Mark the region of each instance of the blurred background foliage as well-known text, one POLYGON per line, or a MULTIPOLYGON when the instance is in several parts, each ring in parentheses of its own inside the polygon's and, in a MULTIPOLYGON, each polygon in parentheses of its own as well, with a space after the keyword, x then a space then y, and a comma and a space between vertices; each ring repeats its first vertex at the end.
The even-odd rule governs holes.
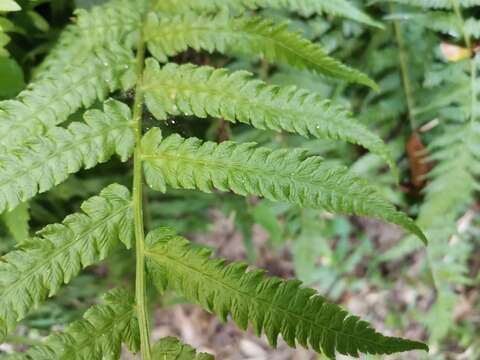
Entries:
MULTIPOLYGON (((312 74, 243 59, 232 60, 216 55, 188 52, 180 55, 176 62, 191 62, 235 69, 246 68, 269 83, 296 85, 319 93, 349 107, 358 119, 380 134, 393 151, 401 171, 400 184, 376 156, 352 145, 252 129, 246 126, 230 124, 221 120, 201 121, 185 118, 165 122, 163 131, 221 141, 228 139, 256 142, 269 147, 302 147, 333 162, 344 163, 359 175, 373 181, 384 195, 415 218, 429 236, 430 244, 426 249, 396 228, 371 220, 339 216, 255 198, 246 199, 230 194, 203 194, 186 191, 173 191, 166 195, 148 192, 147 226, 151 228, 168 225, 208 246, 216 247, 221 254, 245 259, 251 263, 266 266, 270 272, 284 276, 295 276, 333 300, 364 316, 380 328, 384 326, 395 334, 424 339, 431 345, 430 359, 480 359, 480 313, 479 309, 480 225, 478 196, 480 167, 480 107, 477 103, 480 81, 477 76, 480 29, 480 6, 431 8, 432 1, 399 0, 391 1, 376 0, 365 4, 362 0, 354 3, 383 24, 383 29, 329 16, 304 17, 279 11, 264 11, 267 16, 288 21, 291 28, 303 32, 337 58, 364 71, 376 80, 381 88, 379 92, 326 79, 312 74), (230 234, 220 227, 223 221, 231 224, 230 234), (241 242, 230 241, 235 233, 241 242)), ((25 86, 65 25, 74 19, 74 8, 86 8, 102 2, 93 0, 0 0, 0 99, 12 98, 25 86)), ((0 218, 0 254, 4 253, 45 225, 59 221, 78 208, 80 203, 113 181, 127 185, 131 182, 131 164, 109 163, 74 176, 51 192, 40 196, 0 218)), ((24 321, 19 334, 0 347, 0 352, 8 352, 12 346, 27 346, 40 340, 47 329, 60 327, 79 317, 106 288, 132 283, 133 260, 120 251, 101 265, 90 268, 61 292, 24 321)), ((166 295, 162 302, 166 306, 181 303, 182 299, 166 295)), ((147 116, 145 127, 153 127, 153 119, 147 116)), ((131 99, 128 93, 117 96, 131 99)))

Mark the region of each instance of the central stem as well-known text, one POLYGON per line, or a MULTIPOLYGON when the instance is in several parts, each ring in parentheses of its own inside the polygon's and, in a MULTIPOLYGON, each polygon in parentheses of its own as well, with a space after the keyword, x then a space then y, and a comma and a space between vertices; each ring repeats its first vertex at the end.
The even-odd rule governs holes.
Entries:
POLYGON ((146 300, 145 267, 145 244, 143 204, 143 181, 141 148, 142 131, 143 99, 144 95, 142 87, 145 50, 145 45, 142 38, 138 44, 136 64, 137 68, 137 80, 134 105, 133 108, 133 121, 135 129, 136 144, 134 154, 133 194, 136 247, 136 271, 135 294, 140 333, 141 347, 141 355, 143 360, 151 360, 150 333, 148 312, 146 300))

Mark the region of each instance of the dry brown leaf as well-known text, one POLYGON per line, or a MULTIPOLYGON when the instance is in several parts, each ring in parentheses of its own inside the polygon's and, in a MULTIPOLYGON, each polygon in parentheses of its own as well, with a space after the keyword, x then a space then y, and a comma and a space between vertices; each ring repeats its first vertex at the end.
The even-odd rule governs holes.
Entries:
POLYGON ((406 149, 409 160, 411 177, 411 181, 417 191, 423 188, 425 184, 425 177, 431 169, 431 165, 428 163, 426 158, 427 154, 426 148, 423 144, 419 134, 415 130, 412 134, 407 142, 406 149))

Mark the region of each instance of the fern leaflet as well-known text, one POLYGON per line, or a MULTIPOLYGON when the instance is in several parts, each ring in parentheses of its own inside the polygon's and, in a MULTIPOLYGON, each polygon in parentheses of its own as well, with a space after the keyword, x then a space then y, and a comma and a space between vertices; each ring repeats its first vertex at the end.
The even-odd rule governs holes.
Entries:
POLYGON ((210 260, 211 251, 192 247, 188 240, 175 235, 170 229, 160 228, 147 235, 147 266, 159 290, 165 290, 168 286, 177 291, 191 301, 198 303, 226 321, 230 314, 240 328, 246 329, 250 322, 258 336, 264 331, 272 346, 276 346, 278 335, 281 335, 290 346, 294 347, 297 342, 305 347, 311 347, 318 352, 322 351, 328 358, 335 358, 335 352, 358 357, 358 353, 386 354, 417 349, 428 350, 425 344, 408 340, 383 336, 375 331, 370 324, 350 315, 338 306, 328 302, 312 289, 299 287, 302 283, 296 280, 286 281, 276 278, 267 278, 261 270, 247 270, 249 265, 242 263, 233 263, 225 266, 225 260, 210 260))
POLYGON ((276 25, 269 20, 259 17, 241 17, 231 18, 222 14, 212 17, 189 14, 170 18, 161 18, 154 13, 150 13, 145 28, 145 39, 152 54, 160 61, 166 62, 168 58, 186 50, 190 47, 196 50, 204 49, 210 52, 216 51, 227 54, 238 54, 252 56, 260 55, 269 61, 294 67, 298 69, 314 71, 320 74, 366 85, 376 89, 378 85, 366 75, 345 65, 330 57, 317 45, 305 39, 298 33, 289 31, 286 24, 276 25))
POLYGON ((128 88, 128 78, 131 73, 130 69, 133 55, 129 50, 116 49, 111 51, 106 48, 96 55, 92 55, 85 60, 80 67, 76 66, 69 66, 53 77, 45 77, 31 84, 29 88, 18 95, 17 100, 8 100, 0 102, 0 133, 10 135, 0 138, 0 146, 9 146, 20 145, 31 140, 35 136, 42 133, 48 128, 66 121, 68 117, 83 106, 90 107, 96 100, 103 100, 112 92, 121 88, 128 88))
POLYGON ((46 339, 44 345, 34 347, 21 357, 25 360, 85 360, 119 359, 121 354, 121 346, 123 342, 127 344, 130 350, 134 352, 138 351, 139 347, 138 323, 135 314, 135 305, 133 297, 126 291, 122 289, 114 289, 103 296, 104 304, 94 306, 85 313, 82 319, 71 324, 64 332, 51 335, 46 339))
POLYGON ((88 110, 84 116, 86 124, 77 122, 71 124, 68 129, 53 127, 44 135, 38 136, 20 148, 6 149, 0 157, 0 167, 2 171, 0 175, 0 213, 7 209, 12 209, 20 203, 29 199, 38 193, 46 191, 65 180, 69 175, 78 171, 83 167, 92 169, 96 164, 107 161, 115 152, 125 162, 133 151, 134 141, 134 134, 130 124, 131 120, 130 109, 124 104, 111 99, 104 104, 104 112, 97 110, 88 110))
POLYGON ((382 28, 383 26, 361 11, 346 0, 338 0, 334 1, 328 0, 199 0, 157 0, 154 8, 163 12, 178 14, 183 13, 189 10, 217 11, 227 6, 237 10, 265 8, 284 9, 297 12, 307 17, 316 14, 329 14, 335 16, 339 16, 374 26, 382 28))
POLYGON ((465 18, 463 25, 456 15, 450 12, 442 11, 431 11, 419 10, 421 11, 410 14, 406 14, 402 13, 402 19, 414 20, 419 26, 423 26, 429 29, 448 35, 452 35, 458 37, 462 35, 465 30, 465 36, 476 38, 480 37, 480 20, 473 17, 465 18))
POLYGON ((204 353, 198 353, 191 347, 189 345, 181 344, 178 339, 171 337, 167 337, 159 340, 154 346, 152 350, 152 356, 153 360, 214 360, 214 357, 208 354, 204 353))
POLYGON ((143 137, 142 148, 146 181, 153 189, 165 192, 167 184, 174 188, 197 189, 208 193, 214 188, 224 191, 231 191, 240 195, 254 195, 263 196, 271 200, 289 202, 304 207, 321 208, 334 213, 351 214, 373 217, 397 224, 416 235, 426 243, 426 239, 421 231, 409 217, 398 211, 378 194, 376 190, 364 181, 349 174, 346 168, 333 167, 318 157, 307 157, 306 151, 297 149, 288 149, 273 151, 267 148, 258 148, 252 143, 237 144, 229 141, 218 144, 211 142, 204 142, 195 138, 184 139, 178 135, 172 135, 163 140, 160 129, 154 128, 143 137))
POLYGON ((292 87, 267 86, 264 82, 253 80, 251 73, 240 71, 230 74, 224 69, 215 69, 203 66, 167 64, 161 69, 156 61, 148 59, 144 76, 145 101, 148 107, 158 119, 166 119, 167 115, 192 114, 203 118, 208 115, 234 122, 239 121, 261 129, 283 130, 300 134, 307 137, 311 135, 320 138, 329 138, 335 140, 345 140, 361 145, 385 159, 392 168, 396 167, 389 150, 380 138, 372 133, 361 124, 355 121, 347 111, 327 100, 323 100, 319 95, 292 87))
POLYGON ((415 6, 424 8, 439 9, 454 9, 454 3, 458 3, 462 7, 467 8, 480 5, 480 0, 454 0, 456 1, 448 0, 381 0, 382 2, 393 1, 400 4, 415 6))
POLYGON ((81 9, 75 10, 76 19, 75 23, 70 25, 63 31, 54 47, 40 66, 36 74, 37 78, 55 74, 72 65, 81 66, 85 60, 107 47, 113 45, 119 48, 131 49, 136 42, 141 26, 141 19, 145 4, 145 0, 132 1, 128 0, 113 0, 99 6, 94 6, 88 11, 81 9))
POLYGON ((50 225, 46 227, 33 239, 23 243, 18 249, 5 255, 0 262, 0 338, 6 335, 33 308, 47 297, 55 294, 63 283, 68 283, 83 268, 100 261, 106 257, 119 240, 130 248, 133 237, 133 218, 130 195, 128 190, 122 186, 113 184, 103 190, 99 196, 93 197, 83 203, 82 208, 85 214, 79 213, 68 216, 61 224, 50 225))

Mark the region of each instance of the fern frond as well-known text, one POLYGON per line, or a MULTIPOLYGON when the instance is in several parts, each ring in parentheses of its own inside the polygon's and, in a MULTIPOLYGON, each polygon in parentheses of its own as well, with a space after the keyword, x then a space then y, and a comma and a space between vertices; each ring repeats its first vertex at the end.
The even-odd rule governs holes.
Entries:
POLYGON ((110 50, 106 48, 95 55, 90 57, 80 66, 71 66, 62 70, 53 77, 46 77, 30 85, 28 89, 20 93, 15 100, 8 100, 0 102, 0 133, 10 135, 0 138, 0 146, 12 146, 21 144, 30 140, 34 136, 43 133, 46 129, 66 121, 68 117, 82 107, 89 108, 96 100, 103 100, 111 93, 119 89, 128 87, 126 79, 132 71, 133 53, 122 49, 110 50))
POLYGON ((212 52, 216 51, 227 54, 236 54, 252 56, 261 56, 273 63, 288 65, 302 70, 304 69, 312 71, 331 77, 359 83, 376 89, 376 83, 366 75, 345 65, 330 57, 317 45, 305 39, 298 33, 289 31, 287 24, 276 25, 269 20, 259 17, 241 17, 231 18, 223 14, 213 17, 193 15, 177 16, 170 18, 161 18, 154 13, 150 13, 145 28, 145 39, 152 54, 160 61, 165 62, 171 57, 190 48, 212 52))
POLYGON ((414 22, 419 26, 423 26, 429 29, 448 35, 459 37, 463 35, 463 31, 469 37, 477 38, 480 37, 480 20, 473 17, 469 17, 465 19, 463 24, 458 18, 456 14, 452 12, 442 11, 430 11, 422 10, 417 13, 402 13, 400 18, 404 21, 414 22))
POLYGON ((203 118, 208 115, 234 122, 239 121, 260 129, 283 130, 299 134, 306 137, 311 136, 336 140, 344 140, 360 145, 381 156, 395 170, 396 166, 387 147, 380 138, 371 132, 364 126, 353 119, 348 111, 321 98, 321 96, 295 87, 268 86, 264 82, 252 79, 252 74, 245 71, 230 73, 224 69, 217 69, 204 66, 167 64, 161 70, 156 60, 148 59, 144 76, 144 86, 146 103, 152 113, 159 119, 166 119, 168 115, 191 114, 203 118))
POLYGON ((418 110, 430 118, 436 117, 442 119, 441 132, 429 145, 430 160, 436 164, 428 176, 430 181, 426 189, 426 198, 420 210, 419 223, 428 228, 436 228, 438 219, 445 224, 448 216, 448 223, 453 224, 468 205, 477 186, 476 177, 480 174, 478 145, 480 140, 480 123, 478 119, 476 94, 471 95, 476 89, 476 79, 472 79, 470 72, 470 65, 478 68, 479 62, 476 58, 469 61, 450 64, 443 64, 436 67, 426 75, 425 83, 433 95, 425 98, 426 106, 418 110))
POLYGON ((426 189, 426 198, 420 212, 419 223, 426 228, 434 228, 439 219, 445 224, 447 215, 451 219, 447 222, 452 225, 471 200, 477 186, 475 177, 480 175, 480 159, 478 155, 478 145, 480 141, 480 124, 474 123, 473 128, 469 123, 461 125, 450 125, 445 128, 445 134, 437 138, 430 146, 432 153, 431 159, 438 162, 437 166, 430 172, 429 177, 431 181, 426 189))
POLYGON ((104 103, 104 111, 96 110, 91 110, 85 113, 84 118, 86 123, 74 122, 66 129, 58 127, 53 127, 44 135, 38 136, 23 146, 11 149, 5 149, 0 156, 0 213, 15 208, 18 204, 31 198, 38 193, 46 191, 65 180, 69 175, 78 171, 83 167, 87 169, 106 161, 114 154, 118 154, 125 162, 134 149, 134 133, 131 124, 131 118, 130 109, 124 104, 114 100, 110 100, 104 103))
POLYGON ((480 124, 473 122, 473 127, 468 124, 446 126, 444 135, 439 137, 431 144, 432 158, 437 159, 438 163, 429 175, 430 181, 425 192, 425 199, 420 209, 418 224, 424 228, 432 243, 427 249, 431 270, 435 281, 436 295, 436 300, 425 319, 429 329, 431 341, 437 342, 443 339, 454 325, 454 306, 462 299, 455 289, 469 282, 468 255, 472 250, 468 241, 459 233, 457 221, 474 201, 474 194, 478 187, 478 176, 480 176, 480 158, 478 154, 478 145, 480 141, 480 124), (460 238, 458 242, 451 240, 452 234, 460 238))
POLYGON ((82 319, 72 323, 64 332, 51 335, 46 339, 44 346, 37 346, 29 350, 24 356, 24 360, 85 360, 120 359, 122 343, 126 343, 131 351, 137 352, 139 348, 138 322, 136 318, 135 303, 130 293, 123 289, 113 289, 103 296, 103 304, 93 306, 84 315, 82 319))
POLYGON ((382 25, 363 12, 346 0, 338 0, 334 1, 328 0, 158 0, 154 8, 163 12, 171 14, 180 14, 190 10, 217 11, 223 8, 228 7, 238 10, 249 9, 254 10, 260 8, 264 8, 285 9, 296 12, 308 17, 314 14, 327 14, 346 18, 370 25, 382 28, 382 25))
POLYGON ((429 351, 427 345, 417 342, 398 338, 386 337, 375 331, 368 323, 350 315, 339 306, 329 303, 314 290, 300 287, 301 283, 296 280, 286 281, 276 278, 267 278, 262 270, 248 270, 248 265, 244 263, 225 264, 225 260, 210 260, 211 250, 195 248, 185 239, 176 235, 169 229, 162 228, 150 233, 147 237, 147 266, 159 290, 164 290, 169 287, 177 291, 189 300, 201 305, 226 321, 230 315, 240 328, 246 329, 250 322, 258 336, 264 331, 272 346, 276 346, 280 334, 290 346, 294 347, 297 343, 307 348, 311 347, 318 352, 322 351, 328 358, 335 358, 335 352, 358 357, 359 352, 373 354, 387 354, 418 349, 429 351))
POLYGON ((26 314, 41 302, 48 296, 53 296, 62 284, 69 282, 85 267, 103 260, 117 244, 119 240, 129 248, 133 240, 133 216, 129 191, 121 185, 111 185, 103 190, 100 195, 91 198, 82 204, 83 213, 78 213, 66 217, 62 224, 49 225, 39 232, 35 238, 24 243, 16 250, 5 255, 0 262, 0 339, 14 329, 17 322, 24 318, 26 314))
POLYGON ((154 346, 152 350, 152 359, 155 360, 214 360, 214 357, 208 354, 204 353, 198 353, 191 346, 183 344, 177 339, 173 337, 167 337, 159 340, 154 346))
POLYGON ((146 180, 153 189, 164 192, 168 184, 173 188, 196 189, 210 193, 214 188, 223 191, 231 191, 240 195, 254 195, 263 196, 271 200, 289 202, 304 207, 321 208, 334 213, 351 214, 373 217, 397 224, 427 242, 422 232, 409 217, 398 211, 387 201, 380 196, 375 189, 366 182, 349 174, 346 168, 332 166, 319 157, 307 157, 307 151, 296 149, 289 149, 274 151, 267 148, 256 147, 253 143, 237 144, 233 142, 224 142, 220 144, 205 142, 195 138, 185 139, 177 135, 172 135, 163 140, 160 129, 156 128, 149 131, 144 137, 142 143, 142 151, 146 180))

